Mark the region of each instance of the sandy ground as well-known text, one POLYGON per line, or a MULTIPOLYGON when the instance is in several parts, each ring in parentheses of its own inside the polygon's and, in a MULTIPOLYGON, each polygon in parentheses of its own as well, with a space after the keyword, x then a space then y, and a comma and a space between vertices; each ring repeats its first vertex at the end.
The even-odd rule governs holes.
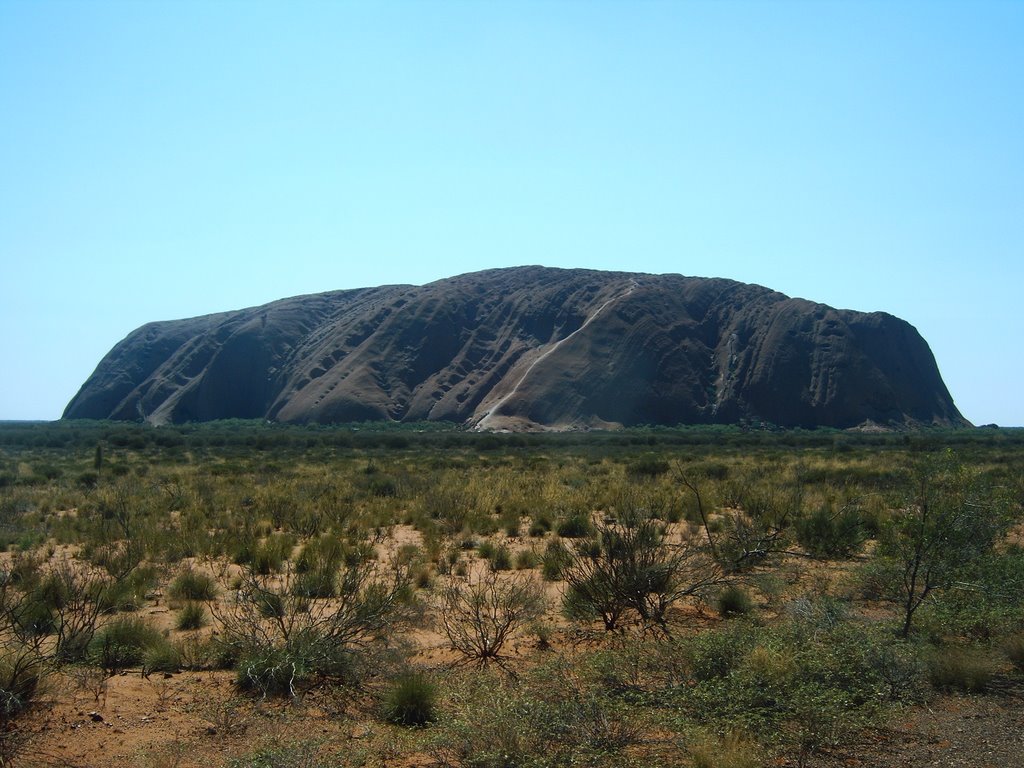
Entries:
MULTIPOLYGON (((400 749, 389 753, 390 731, 376 718, 370 701, 339 700, 336 693, 312 692, 299 704, 240 696, 234 686, 232 672, 186 672, 170 675, 155 673, 146 678, 135 670, 101 681, 73 672, 59 676, 45 693, 42 704, 19 723, 29 742, 14 765, 89 768, 140 766, 144 768, 217 768, 262 746, 317 740, 325 753, 358 751, 366 756, 366 765, 407 767, 430 764, 428 756, 398 756, 400 749)), ((910 768, 1024 766, 1024 683, 1002 678, 987 696, 941 696, 925 707, 908 709, 886 728, 868 731, 857 744, 834 752, 812 756, 805 765, 815 768, 910 768)), ((427 612, 410 636, 416 650, 413 662, 436 669, 457 659, 427 612)), ((175 609, 160 592, 140 613, 162 628, 171 630, 175 609)), ((380 548, 385 557, 406 544, 422 544, 418 531, 398 525, 380 548)), ((559 616, 553 614, 549 622, 558 630, 560 646, 579 643, 559 616)), ((688 607, 687 626, 715 624, 715 618, 688 607)), ((531 654, 533 639, 522 634, 513 644, 512 654, 531 654)), ((556 606, 562 585, 546 583, 549 598, 556 606)), ((513 551, 537 545, 526 538, 509 543, 513 551)), ((834 583, 842 575, 822 568, 820 580, 834 583)), ((486 564, 467 554, 474 575, 486 564)), ((778 765, 796 765, 795 761, 781 760, 778 765)), ((230 578, 231 568, 219 575, 230 578)), ((223 591, 218 600, 229 599, 223 591)))
POLYGON ((995 680, 992 691, 983 696, 941 696, 925 707, 909 709, 886 728, 866 733, 859 743, 831 754, 816 756, 806 764, 811 768, 837 768, 841 766, 864 768, 1017 768, 1024 765, 1024 683, 1004 680, 995 680))

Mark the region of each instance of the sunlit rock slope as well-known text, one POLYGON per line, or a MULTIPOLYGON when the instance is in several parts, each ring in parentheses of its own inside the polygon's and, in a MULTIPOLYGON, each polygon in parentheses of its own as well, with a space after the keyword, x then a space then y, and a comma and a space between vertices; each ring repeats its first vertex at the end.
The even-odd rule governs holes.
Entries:
POLYGON ((565 429, 627 425, 765 422, 788 427, 939 424, 965 425, 942 380, 928 345, 911 325, 889 314, 842 310, 726 279, 521 267, 466 274, 421 286, 395 285, 295 297, 244 310, 145 325, 114 346, 67 407, 64 417, 145 420, 156 423, 242 418, 328 423, 373 420, 459 422, 482 429, 565 429))

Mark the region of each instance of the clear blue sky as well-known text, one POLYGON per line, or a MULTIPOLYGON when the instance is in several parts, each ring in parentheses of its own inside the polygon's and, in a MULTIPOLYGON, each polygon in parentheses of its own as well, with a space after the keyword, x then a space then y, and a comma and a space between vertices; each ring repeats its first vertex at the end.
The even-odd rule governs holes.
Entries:
POLYGON ((729 277, 845 308, 888 311, 913 323, 928 341, 959 408, 973 422, 1024 426, 1024 2, 351 2, 60 2, 0 0, 0 419, 54 419, 111 346, 142 323, 249 306, 296 294, 388 283, 418 283, 485 268, 528 264, 729 277))

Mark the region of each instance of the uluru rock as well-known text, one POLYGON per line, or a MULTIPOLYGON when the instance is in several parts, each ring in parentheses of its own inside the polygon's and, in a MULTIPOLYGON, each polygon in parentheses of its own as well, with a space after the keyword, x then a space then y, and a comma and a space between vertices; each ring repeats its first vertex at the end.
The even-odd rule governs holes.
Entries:
POLYGON ((65 418, 143 420, 156 423, 252 418, 301 423, 444 420, 489 429, 561 429, 622 426, 765 422, 787 427, 966 425, 944 384, 928 345, 911 325, 891 315, 840 310, 756 286, 723 279, 524 267, 466 274, 421 286, 395 285, 295 297, 252 308, 182 320, 146 324, 114 346, 66 408, 65 418))

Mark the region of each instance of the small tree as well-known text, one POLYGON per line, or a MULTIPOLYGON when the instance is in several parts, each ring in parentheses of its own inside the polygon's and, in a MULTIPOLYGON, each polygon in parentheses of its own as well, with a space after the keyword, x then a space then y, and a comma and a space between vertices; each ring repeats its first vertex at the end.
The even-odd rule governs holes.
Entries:
POLYGON ((913 476, 913 493, 882 533, 878 554, 886 595, 901 606, 902 621, 900 635, 905 638, 910 634, 915 613, 933 593, 953 585, 960 575, 990 552, 997 538, 1005 529, 1007 518, 1004 507, 978 482, 977 478, 958 464, 951 452, 940 459, 926 461, 916 467, 913 476))
POLYGON ((501 661, 501 653, 509 637, 517 628, 543 615, 545 604, 542 588, 530 574, 520 573, 504 577, 492 571, 475 579, 451 581, 442 593, 440 616, 440 623, 453 648, 463 654, 466 659, 474 661, 483 666, 492 661, 501 661))

